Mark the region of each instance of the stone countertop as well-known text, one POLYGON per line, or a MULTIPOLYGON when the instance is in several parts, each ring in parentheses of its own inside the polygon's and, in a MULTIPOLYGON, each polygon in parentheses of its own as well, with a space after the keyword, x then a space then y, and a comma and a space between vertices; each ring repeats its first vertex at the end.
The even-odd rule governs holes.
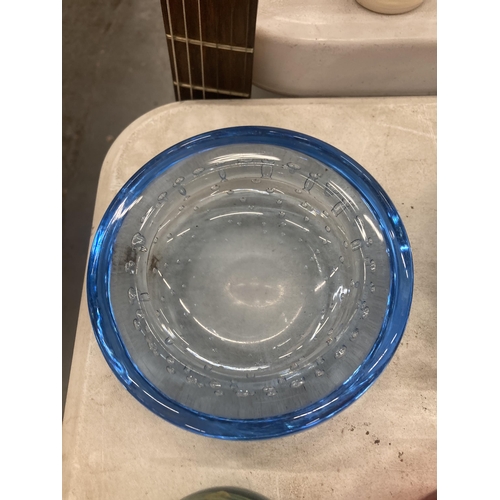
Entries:
POLYGON ((265 125, 291 129, 314 136, 335 146, 363 165, 382 185, 399 211, 411 240, 415 270, 414 298, 408 326, 395 356, 375 384, 357 401, 335 417, 304 432, 267 441, 233 442, 204 437, 173 426, 150 412, 131 396, 111 372, 94 337, 83 292, 63 426, 63 499, 177 500, 200 489, 216 486, 236 486, 253 490, 274 500, 359 498, 421 500, 436 489, 436 97, 378 97, 374 98, 279 99, 235 101, 194 101, 171 104, 156 109, 137 119, 113 143, 103 164, 97 193, 92 234, 113 197, 128 179, 152 157, 181 140, 209 130, 238 125, 265 125))

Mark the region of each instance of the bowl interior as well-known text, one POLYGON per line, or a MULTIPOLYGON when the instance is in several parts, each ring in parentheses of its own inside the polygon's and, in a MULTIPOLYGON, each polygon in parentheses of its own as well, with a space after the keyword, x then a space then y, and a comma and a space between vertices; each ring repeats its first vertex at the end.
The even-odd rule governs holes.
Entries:
POLYGON ((310 156, 277 145, 241 143, 208 149, 175 162, 140 191, 129 205, 113 244, 109 277, 109 291, 113 316, 128 354, 144 377, 165 396, 194 411, 225 418, 248 419, 272 417, 296 411, 326 397, 352 376, 375 345, 383 326, 391 284, 391 267, 386 239, 367 201, 342 174, 310 156))

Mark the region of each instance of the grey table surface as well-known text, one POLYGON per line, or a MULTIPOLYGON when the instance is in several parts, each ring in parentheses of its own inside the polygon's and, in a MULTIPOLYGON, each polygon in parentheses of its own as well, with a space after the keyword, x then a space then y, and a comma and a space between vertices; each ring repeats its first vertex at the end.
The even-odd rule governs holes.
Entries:
POLYGON ((415 270, 414 298, 408 326, 394 358, 375 384, 357 401, 335 417, 307 431, 286 437, 256 442, 230 442, 199 436, 165 422, 137 402, 116 379, 103 358, 93 334, 83 289, 81 307, 63 425, 63 499, 149 499, 176 500, 203 488, 225 485, 238 486, 259 492, 272 500, 319 499, 422 499, 436 490, 436 306, 436 97, 375 98, 281 99, 237 101, 199 101, 170 104, 153 110, 132 123, 113 143, 102 166, 94 214, 93 233, 112 198, 129 178, 152 157, 177 142, 208 130, 237 125, 264 125, 291 129, 314 136, 339 148, 364 166, 380 183, 394 202, 405 224, 412 246, 415 270))

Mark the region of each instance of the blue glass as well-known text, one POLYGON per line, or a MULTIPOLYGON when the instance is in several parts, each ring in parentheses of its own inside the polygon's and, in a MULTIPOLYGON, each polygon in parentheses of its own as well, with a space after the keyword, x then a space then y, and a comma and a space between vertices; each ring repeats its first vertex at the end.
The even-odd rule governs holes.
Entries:
POLYGON ((350 157, 326 143, 297 132, 265 127, 235 127, 202 134, 177 144, 152 159, 129 180, 110 204, 95 234, 88 265, 87 286, 89 312, 99 346, 112 371, 135 398, 160 417, 187 430, 216 438, 245 440, 275 437, 301 431, 326 420, 351 404, 370 387, 390 361, 401 340, 409 316, 413 287, 413 265, 409 239, 394 205, 377 181, 350 157), (203 271, 222 268, 234 256, 239 258, 221 273, 203 271), (242 258, 246 248, 255 258, 253 263, 242 258), (277 248, 281 257, 268 259, 277 248), (293 353, 281 345, 295 345, 293 353))

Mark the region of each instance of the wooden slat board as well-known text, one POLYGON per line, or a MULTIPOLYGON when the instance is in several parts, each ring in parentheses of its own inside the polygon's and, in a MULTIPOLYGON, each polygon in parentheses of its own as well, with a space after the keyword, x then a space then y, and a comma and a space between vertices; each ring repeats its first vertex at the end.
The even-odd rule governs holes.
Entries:
POLYGON ((250 97, 252 81, 253 53, 258 0, 161 0, 162 11, 175 91, 177 100, 236 98, 250 97))

